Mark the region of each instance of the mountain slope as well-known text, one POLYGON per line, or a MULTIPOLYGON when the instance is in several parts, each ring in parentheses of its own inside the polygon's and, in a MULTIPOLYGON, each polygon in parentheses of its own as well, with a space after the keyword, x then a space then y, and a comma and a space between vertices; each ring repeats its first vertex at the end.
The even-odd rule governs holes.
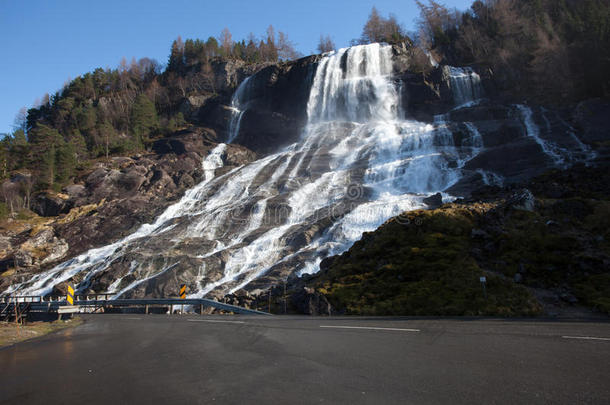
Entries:
POLYGON ((608 223, 610 208, 610 181, 608 166, 598 168, 577 167, 566 171, 554 171, 527 183, 533 194, 526 189, 482 189, 478 199, 447 204, 435 210, 408 212, 391 219, 374 232, 368 233, 344 254, 327 259, 321 263, 322 271, 306 280, 307 284, 326 296, 336 311, 368 315, 522 315, 577 313, 573 309, 583 305, 605 314, 610 314, 610 237, 608 223), (486 298, 479 280, 482 275, 487 278, 486 298))
MULTIPOLYGON (((86 190, 96 199, 96 184, 109 184, 114 205, 124 207, 123 193, 144 192, 154 198, 162 191, 154 184, 182 184, 148 225, 138 220, 123 228, 120 216, 99 221, 122 229, 103 245, 102 238, 87 246, 77 240, 83 221, 96 221, 95 212, 66 226, 53 226, 62 235, 72 235, 70 253, 53 262, 39 263, 4 282, 6 293, 44 294, 61 290, 65 282, 74 282, 79 292, 110 292, 118 296, 173 296, 179 284, 187 283, 190 295, 218 297, 245 291, 255 294, 295 275, 316 272, 322 259, 344 252, 365 232, 372 231, 394 215, 431 204, 427 197, 442 192, 445 198, 464 197, 482 185, 503 185, 525 180, 552 168, 566 168, 578 162, 593 162, 598 156, 598 145, 574 128, 562 113, 537 106, 506 104, 489 92, 488 80, 471 67, 431 66, 430 76, 418 75, 412 47, 371 44, 343 49, 329 54, 266 67, 241 83, 231 99, 202 106, 197 114, 214 128, 191 134, 189 143, 179 137, 159 140, 152 148, 177 171, 171 175, 161 170, 135 169, 139 157, 122 168, 88 173, 86 190), (190 160, 192 182, 180 182, 186 160, 190 160), (256 155, 241 146, 217 143, 229 139, 254 151, 256 155), (197 144, 196 155, 186 143, 197 144), (197 158, 204 160, 200 168, 193 164, 197 158), (185 190, 182 199, 175 200, 185 190)), ((468 269, 468 278, 477 277, 473 261, 460 259, 466 246, 460 238, 467 225, 450 238, 429 239, 431 249, 456 242, 451 259, 462 263, 459 270, 468 269)), ((501 282, 503 297, 518 300, 506 313, 536 313, 536 306, 520 288, 501 282)), ((453 312, 459 312, 474 292, 465 290, 463 295, 456 294, 453 312)), ((449 261, 435 255, 437 265, 445 269, 449 261)), ((68 198, 77 206, 78 196, 68 198)), ((500 303, 487 312, 499 311, 500 303)), ((466 277, 461 272, 452 279, 466 277)))

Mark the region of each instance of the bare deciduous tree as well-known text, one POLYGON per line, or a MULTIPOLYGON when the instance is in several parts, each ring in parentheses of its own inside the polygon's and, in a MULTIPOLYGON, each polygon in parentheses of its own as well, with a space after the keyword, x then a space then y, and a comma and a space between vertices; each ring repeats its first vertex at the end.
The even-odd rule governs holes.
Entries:
POLYGON ((23 130, 25 133, 27 126, 27 108, 25 107, 21 107, 15 117, 13 125, 13 129, 14 131, 19 130, 23 130))
POLYGON ((318 52, 320 53, 324 53, 329 52, 335 49, 335 45, 330 36, 328 35, 325 36, 321 35, 320 38, 317 48, 318 52))
POLYGON ((363 42, 367 42, 370 43, 375 42, 379 42, 383 41, 382 19, 379 14, 376 8, 373 7, 370 14, 368 19, 363 29, 361 38, 363 42))
POLYGON ((295 50, 294 44, 290 41, 285 33, 280 31, 278 34, 278 42, 277 46, 278 54, 279 58, 283 60, 290 60, 298 58, 300 56, 299 52, 295 50))
POLYGON ((225 56, 230 56, 233 45, 232 35, 230 31, 226 26, 222 31, 220 37, 219 36, 220 45, 223 50, 225 56))
POLYGON ((358 42, 363 43, 384 42, 393 43, 401 41, 405 36, 403 27, 398 22, 395 16, 391 14, 387 19, 379 15, 379 13, 375 7, 373 7, 363 30, 361 37, 358 42))

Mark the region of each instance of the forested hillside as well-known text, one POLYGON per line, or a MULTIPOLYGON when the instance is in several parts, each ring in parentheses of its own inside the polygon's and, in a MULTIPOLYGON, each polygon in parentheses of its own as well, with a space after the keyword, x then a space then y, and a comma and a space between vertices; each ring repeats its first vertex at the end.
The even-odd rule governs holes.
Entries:
POLYGON ((5 185, 2 196, 5 203, 0 210, 4 214, 29 208, 32 192, 48 189, 60 191, 79 170, 88 168, 94 159, 145 152, 153 141, 168 135, 188 124, 180 108, 185 99, 191 95, 213 97, 230 89, 222 88, 222 66, 228 63, 242 65, 262 65, 295 58, 299 55, 283 32, 276 33, 271 25, 264 40, 258 40, 252 33, 247 40, 234 41, 228 29, 223 30, 218 39, 211 37, 206 41, 195 39, 182 40, 179 36, 172 44, 167 66, 147 57, 127 64, 125 58, 117 69, 98 69, 75 78, 54 94, 44 96, 37 107, 21 111, 16 118, 14 133, 5 136, 0 143, 0 178, 4 179, 13 176, 14 183, 5 185))
POLYGON ((417 34, 421 45, 430 50, 440 62, 456 66, 474 65, 487 70, 501 94, 510 97, 533 100, 544 103, 559 104, 594 97, 607 97, 610 93, 610 79, 607 74, 610 69, 610 2, 606 0, 478 0, 473 3, 471 9, 463 13, 448 9, 439 2, 431 0, 426 3, 417 0, 421 13, 417 34))

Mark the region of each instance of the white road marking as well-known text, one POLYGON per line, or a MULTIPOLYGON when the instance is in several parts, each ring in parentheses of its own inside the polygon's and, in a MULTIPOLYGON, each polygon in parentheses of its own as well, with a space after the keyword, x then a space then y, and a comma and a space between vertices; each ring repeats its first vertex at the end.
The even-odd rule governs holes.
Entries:
POLYGON ((610 341, 610 338, 602 337, 581 336, 562 336, 562 338, 567 339, 574 339, 589 340, 593 340, 610 341))
POLYGON ((397 331, 416 332, 420 332, 420 329, 397 328, 372 327, 356 326, 332 326, 320 325, 320 328, 327 328, 348 329, 354 329, 375 330, 397 331))
POLYGON ((246 323, 243 321, 239 321, 219 320, 207 320, 191 319, 187 319, 188 322, 200 322, 219 323, 227 323, 242 324, 246 323))
POLYGON ((133 320, 140 320, 143 318, 131 317, 127 317, 124 319, 133 320))

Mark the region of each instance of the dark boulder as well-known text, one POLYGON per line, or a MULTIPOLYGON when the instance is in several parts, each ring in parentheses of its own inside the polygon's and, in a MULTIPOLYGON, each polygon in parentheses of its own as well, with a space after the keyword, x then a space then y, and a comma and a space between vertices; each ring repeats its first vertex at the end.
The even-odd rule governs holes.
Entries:
POLYGON ((71 207, 71 205, 67 198, 46 192, 37 195, 32 199, 31 206, 31 210, 41 216, 45 217, 56 216, 69 211, 71 207))
POLYGON ((428 207, 432 209, 440 207, 443 203, 442 197, 441 193, 437 193, 433 195, 423 199, 423 201, 428 207))
POLYGON ((310 315, 333 315, 332 306, 324 295, 314 290, 314 288, 304 287, 297 290, 291 297, 291 303, 299 313, 310 315))

